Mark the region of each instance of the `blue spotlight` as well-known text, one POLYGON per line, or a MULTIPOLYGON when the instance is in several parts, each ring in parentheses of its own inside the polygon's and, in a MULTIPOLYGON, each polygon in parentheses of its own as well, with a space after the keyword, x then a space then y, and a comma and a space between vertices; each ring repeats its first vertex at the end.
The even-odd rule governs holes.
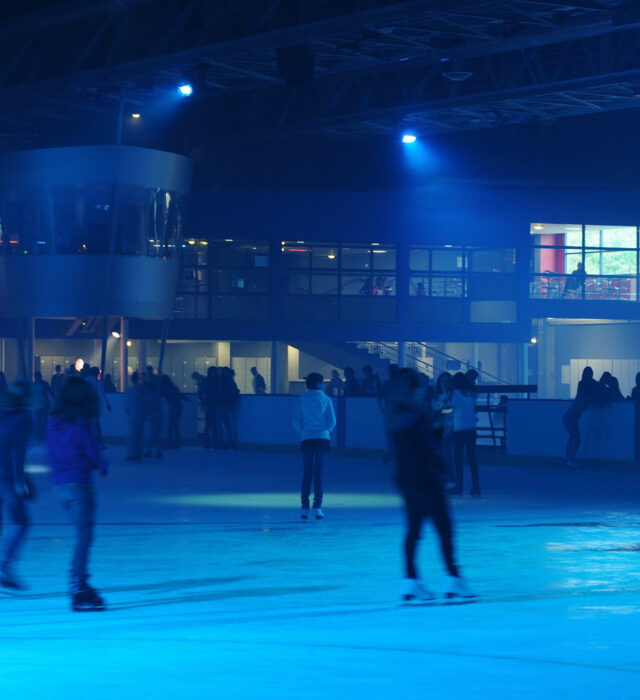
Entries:
POLYGON ((411 144, 416 142, 417 138, 414 134, 409 133, 405 133, 402 137, 402 143, 407 144, 411 144))
POLYGON ((187 83, 185 84, 179 85, 178 90, 181 96, 185 97, 187 96, 191 96, 193 93, 193 89, 191 85, 187 83))

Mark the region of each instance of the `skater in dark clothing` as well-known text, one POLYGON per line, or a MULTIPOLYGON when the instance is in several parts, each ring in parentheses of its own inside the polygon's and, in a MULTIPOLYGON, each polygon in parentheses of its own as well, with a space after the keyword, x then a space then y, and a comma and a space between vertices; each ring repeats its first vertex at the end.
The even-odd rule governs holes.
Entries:
POLYGON ((604 388, 594 379, 592 367, 588 366, 583 369, 582 377, 578 385, 576 396, 572 404, 563 416, 563 423, 568 433, 568 439, 565 454, 567 467, 577 468, 576 457, 581 441, 581 437, 579 425, 579 421, 584 412, 592 405, 599 406, 604 403, 604 388))
POLYGON ((141 384, 138 372, 131 374, 130 385, 126 392, 125 411, 128 418, 127 461, 131 461, 138 462, 142 461, 144 436, 145 397, 144 390, 141 384))
POLYGON ((42 378, 42 374, 37 370, 34 374, 34 381, 32 389, 32 403, 35 419, 35 435, 37 440, 41 442, 45 440, 48 414, 52 404, 53 396, 51 389, 48 383, 42 378))
POLYGON ((151 457, 162 458, 161 442, 162 422, 162 406, 160 398, 158 383, 160 378, 155 374, 152 365, 147 365, 142 384, 145 403, 144 419, 146 426, 146 447, 144 457, 151 457))
POLYGON ((303 463, 303 476, 301 488, 301 518, 307 521, 309 517, 310 494, 312 480, 314 487, 314 499, 313 506, 316 520, 321 520, 324 516, 322 509, 323 493, 323 469, 330 446, 330 433, 335 428, 336 420, 332 401, 323 391, 324 378, 319 373, 311 373, 306 378, 307 392, 300 397, 293 416, 293 426, 300 434, 303 463))
POLYGON ((439 535, 442 554, 448 574, 444 594, 446 598, 474 598, 461 576, 455 561, 452 526, 448 506, 441 479, 444 468, 439 452, 439 433, 423 413, 419 393, 420 384, 418 373, 411 369, 403 368, 390 381, 387 392, 385 417, 387 427, 393 443, 396 466, 396 482, 404 500, 408 526, 404 545, 406 576, 403 582, 402 601, 406 603, 434 600, 436 596, 421 585, 415 563, 415 553, 424 519, 431 518, 439 535))
POLYGON ((98 471, 104 476, 108 471, 108 462, 100 449, 92 423, 100 413, 99 401, 95 393, 86 382, 78 378, 70 377, 65 384, 56 407, 49 420, 47 433, 50 465, 54 490, 66 510, 75 529, 75 542, 70 575, 71 606, 74 611, 96 611, 105 609, 105 603, 96 590, 89 585, 88 560, 93 538, 96 505, 95 492, 92 479, 93 472, 98 471))
POLYGON ((216 416, 218 401, 218 370, 215 366, 210 366, 207 371, 207 375, 200 383, 199 395, 204 412, 205 423, 204 428, 204 450, 218 447, 219 439, 217 428, 217 416, 216 416))
POLYGON ((17 382, 8 387, 2 401, 0 420, 0 510, 5 526, 0 563, 0 586, 20 591, 25 588, 13 571, 13 565, 25 538, 29 522, 24 500, 29 497, 29 486, 24 471, 25 455, 28 439, 33 427, 33 421, 29 407, 31 395, 29 382, 17 382))
POLYGON ((59 397, 66 378, 65 374, 62 371, 61 365, 55 365, 55 373, 51 377, 50 383, 51 391, 55 401, 59 397))
POLYGON ((167 407, 167 429, 166 446, 170 449, 181 449, 180 421, 183 408, 182 403, 190 400, 184 396, 168 375, 163 375, 160 379, 159 386, 160 396, 165 400, 167 407))
POLYGON ((221 447, 226 450, 234 450, 237 448, 236 417, 240 395, 239 390, 235 382, 233 370, 227 367, 223 367, 219 372, 217 387, 216 423, 221 447))
POLYGON ((344 370, 345 381, 344 386, 344 397, 357 397, 361 396, 361 389, 360 384, 355 374, 354 370, 350 367, 346 367, 344 370))
POLYGON ((378 375, 374 373, 372 366, 367 364, 368 365, 363 366, 363 378, 360 384, 360 388, 361 396, 366 397, 374 397, 379 398, 380 396, 381 384, 378 375))
POLYGON ((463 491, 464 456, 466 452, 472 479, 471 496, 480 497, 481 492, 476 454, 476 444, 477 434, 476 430, 475 399, 473 387, 466 375, 458 371, 452 379, 452 394, 451 403, 453 410, 453 439, 456 486, 448 492, 452 495, 462 495, 463 491))
POLYGON ((255 395, 266 395, 266 384, 264 378, 258 371, 256 367, 252 367, 250 371, 253 376, 252 383, 252 387, 255 395))

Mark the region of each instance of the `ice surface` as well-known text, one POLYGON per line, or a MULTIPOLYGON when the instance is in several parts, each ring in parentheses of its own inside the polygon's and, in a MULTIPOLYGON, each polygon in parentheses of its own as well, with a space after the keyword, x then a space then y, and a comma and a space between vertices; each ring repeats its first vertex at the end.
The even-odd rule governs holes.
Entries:
MULTIPOLYGON (((467 605, 405 608, 398 605, 403 517, 390 481, 390 467, 375 458, 343 458, 332 455, 326 473, 325 522, 298 521, 299 455, 249 452, 221 453, 188 449, 139 465, 127 463, 121 448, 112 447, 112 475, 99 481, 99 523, 93 558, 93 584, 104 593, 110 611, 90 614, 71 613, 66 594, 66 576, 72 533, 50 489, 38 449, 29 455, 40 497, 31 507, 33 526, 18 570, 31 587, 23 594, 0 593, 0 698, 83 698, 327 698, 634 698, 640 696, 640 550, 639 475, 627 473, 509 466, 481 467, 483 500, 455 499, 458 559, 471 586, 483 597, 467 605)), ((420 571, 428 586, 438 591, 443 573, 433 532, 428 528, 419 550, 420 571)))

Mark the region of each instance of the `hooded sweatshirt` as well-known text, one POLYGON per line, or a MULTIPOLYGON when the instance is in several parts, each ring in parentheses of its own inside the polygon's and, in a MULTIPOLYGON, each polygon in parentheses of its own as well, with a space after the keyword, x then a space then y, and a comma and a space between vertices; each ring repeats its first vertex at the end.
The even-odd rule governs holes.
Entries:
POLYGON ((300 397, 299 402, 294 410, 293 427, 300 433, 301 442, 311 439, 330 439, 330 434, 336 424, 336 419, 331 399, 320 389, 308 391, 300 397))
POLYGON ((108 462, 99 448, 97 438, 92 427, 87 421, 81 420, 74 422, 65 421, 54 415, 49 419, 47 433, 49 452, 49 463, 51 468, 53 485, 58 485, 66 483, 90 483, 92 479, 92 472, 97 469, 106 474, 108 462))

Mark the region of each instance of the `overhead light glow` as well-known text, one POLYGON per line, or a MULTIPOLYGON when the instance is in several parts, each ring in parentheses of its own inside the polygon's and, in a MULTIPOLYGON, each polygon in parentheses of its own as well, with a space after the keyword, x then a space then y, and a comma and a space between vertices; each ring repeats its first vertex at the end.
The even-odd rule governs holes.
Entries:
POLYGON ((537 344, 537 339, 534 335, 534 337, 531 337, 530 342, 533 344, 537 344))
POLYGON ((111 332, 112 337, 116 339, 119 339, 121 336, 119 332, 114 330, 114 331, 111 332))
POLYGON ((131 116, 134 119, 140 119, 141 115, 140 113, 132 113, 131 116))
POLYGON ((533 226, 534 230, 542 230, 544 229, 544 225, 540 224, 536 224, 533 226))
POLYGON ((186 83, 179 86, 178 90, 181 96, 185 97, 187 96, 191 96, 193 93, 193 89, 191 85, 187 83, 186 83))
POLYGON ((129 347, 133 346, 132 345, 132 341, 131 340, 127 340, 126 342, 126 346, 129 347))
POLYGON ((405 133, 402 137, 402 143, 407 144, 411 144, 416 142, 417 138, 414 134, 409 133, 405 133))

